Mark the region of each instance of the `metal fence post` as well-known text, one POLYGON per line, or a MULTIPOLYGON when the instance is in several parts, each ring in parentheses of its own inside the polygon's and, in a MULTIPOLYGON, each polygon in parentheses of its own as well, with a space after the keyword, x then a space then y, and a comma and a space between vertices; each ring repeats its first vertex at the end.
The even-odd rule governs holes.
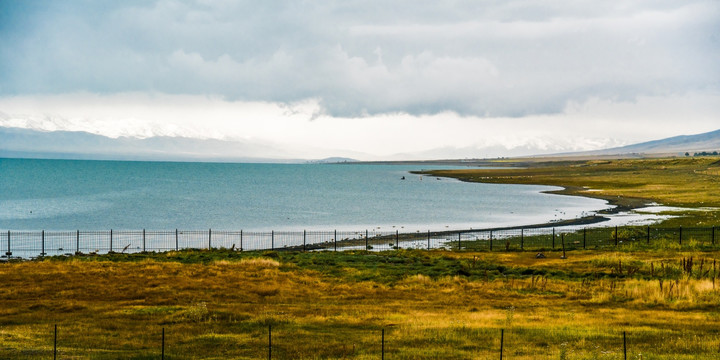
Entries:
POLYGON ((144 228, 143 231, 142 237, 143 243, 143 252, 146 252, 146 231, 144 228))
POLYGON ((623 348, 624 360, 627 360, 627 354, 626 337, 626 333, 627 332, 623 331, 623 348))
POLYGON ((682 226, 680 226, 679 229, 679 244, 682 245, 682 226))
POLYGON ((272 230, 271 233, 271 250, 274 250, 274 230, 272 230))
POLYGON ((337 251, 337 230, 334 230, 334 251, 337 251))
POLYGON ((212 230, 210 229, 209 228, 208 239, 208 249, 210 250, 212 249, 211 238, 212 234, 212 230))
POLYGON ((303 252, 307 251, 306 250, 306 230, 303 230, 303 252))
POLYGON ((243 230, 240 230, 240 251, 243 251, 244 247, 243 246, 243 230))
POLYGON ((78 254, 80 253, 79 246, 80 232, 81 231, 77 230, 76 235, 76 254, 78 254))
POLYGON ((501 329, 500 349, 500 360, 504 359, 503 358, 503 354, 504 336, 504 329, 501 329))
POLYGON ((461 250, 461 232, 458 232, 458 250, 461 250))
POLYGON ((41 237, 41 251, 40 255, 43 256, 46 254, 45 251, 45 232, 46 231, 42 230, 41 237))
POLYGON ((384 346, 385 340, 384 342, 385 336, 385 331, 384 327, 381 331, 381 359, 385 360, 384 359, 384 346))
POLYGON ((429 251, 431 247, 430 240, 431 242, 430 236, 430 232, 428 229, 427 234, 427 248, 429 251))
POLYGON ((7 237, 7 250, 6 254, 7 256, 11 256, 12 255, 11 248, 11 232, 12 231, 8 230, 7 237))
POLYGON ((177 252, 179 249, 179 238, 178 229, 175 229, 175 248, 177 252))
POLYGON ((489 239, 490 251, 494 250, 493 249, 493 231, 490 231, 489 235, 489 239))
POLYGON ((396 230, 395 244, 395 248, 398 249, 400 248, 399 241, 399 230, 396 230))
POLYGON ((268 359, 271 359, 272 355, 272 326, 270 323, 268 326, 268 359))
POLYGON ((113 231, 114 230, 110 229, 110 242, 109 240, 110 247, 109 252, 112 252, 113 250, 113 231))
POLYGON ((619 245, 618 244, 618 226, 615 226, 614 238, 615 246, 619 245))
POLYGON ((521 229, 521 234, 520 241, 521 239, 520 244, 521 250, 524 250, 524 229, 521 229))

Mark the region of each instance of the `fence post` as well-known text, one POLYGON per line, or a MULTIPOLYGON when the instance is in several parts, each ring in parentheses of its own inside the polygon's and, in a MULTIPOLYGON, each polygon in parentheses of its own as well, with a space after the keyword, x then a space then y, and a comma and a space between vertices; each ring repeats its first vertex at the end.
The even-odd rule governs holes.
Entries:
POLYGON ((243 230, 240 230, 240 251, 243 251, 244 247, 243 246, 243 230))
POLYGON ((458 232, 458 250, 461 250, 461 232, 458 232))
POLYGON ((178 229, 176 229, 175 232, 175 246, 177 252, 179 249, 179 240, 178 229))
POLYGON ((504 329, 501 329, 500 349, 500 360, 504 359, 503 358, 503 354, 504 336, 504 329))
POLYGON ((520 247, 521 245, 521 250, 524 250, 524 229, 521 229, 521 242, 520 247))
POLYGON ((583 228, 583 249, 586 249, 586 228, 583 228))
POLYGON ((555 236, 556 236, 555 232, 555 228, 553 226, 552 231, 552 248, 555 249, 555 236))
POLYGON ((385 360, 384 359, 384 343, 385 335, 385 331, 384 327, 381 331, 381 359, 385 360))
POLYGON ((368 235, 368 231, 366 228, 365 235, 365 248, 367 251, 369 246, 368 235))
POLYGON ((212 248, 211 241, 211 237, 212 233, 211 229, 209 229, 208 238, 208 249, 211 250, 212 248))
POLYGON ((143 229, 143 234, 142 238, 143 242, 143 252, 146 252, 146 231, 147 230, 143 229))
POLYGON ((623 331, 623 348, 624 360, 627 360, 627 355, 626 338, 626 333, 627 332, 623 331))
POLYGON ((80 234, 79 230, 77 230, 76 235, 76 254, 78 254, 80 253, 79 248, 79 242, 80 234))
POLYGON ((268 359, 271 359, 272 355, 272 326, 270 323, 268 326, 268 359))
POLYGON ((113 250, 113 231, 114 230, 110 229, 110 241, 109 243, 110 247, 109 252, 112 252, 113 250))
POLYGON ((400 248, 399 243, 399 230, 396 230, 396 238, 395 245, 396 249, 399 249, 400 248))
POLYGON ((489 239, 490 251, 494 250, 493 249, 493 234, 492 229, 489 234, 489 239))
POLYGON ((11 256, 12 255, 11 248, 11 234, 10 230, 8 230, 7 237, 7 250, 6 254, 7 256, 11 256))
POLYGON ((45 251, 45 232, 46 231, 42 230, 41 239, 41 251, 40 255, 43 256, 46 254, 45 251))
POLYGON ((165 330, 163 326, 162 331, 161 349, 161 359, 165 360, 164 359, 165 353, 165 330))
POLYGON ((428 229, 427 234, 427 248, 429 251, 431 247, 430 240, 431 242, 430 236, 430 232, 428 229))
POLYGON ((54 335, 53 354, 53 358, 54 360, 57 359, 57 324, 55 324, 54 327, 54 335))
POLYGON ((337 251, 337 230, 334 230, 334 251, 337 251))
POLYGON ((272 230, 271 233, 271 250, 274 250, 274 230, 272 230))
POLYGON ((614 238, 615 246, 619 245, 618 244, 618 226, 615 226, 614 238))
POLYGON ((680 226, 679 229, 679 244, 682 245, 682 226, 680 226))
POLYGON ((306 230, 303 230, 303 252, 307 251, 306 250, 306 230))

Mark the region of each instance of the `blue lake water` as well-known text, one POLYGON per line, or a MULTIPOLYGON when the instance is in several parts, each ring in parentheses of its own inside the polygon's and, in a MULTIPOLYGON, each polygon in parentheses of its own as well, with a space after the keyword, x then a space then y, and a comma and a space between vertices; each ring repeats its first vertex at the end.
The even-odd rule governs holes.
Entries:
POLYGON ((266 231, 273 230, 327 230, 398 229, 402 231, 481 228, 532 224, 562 219, 570 219, 608 207, 603 200, 540 193, 553 187, 467 183, 449 179, 408 174, 423 167, 392 165, 263 164, 44 160, 26 159, 0 159, 0 229, 8 230, 202 229, 266 231))

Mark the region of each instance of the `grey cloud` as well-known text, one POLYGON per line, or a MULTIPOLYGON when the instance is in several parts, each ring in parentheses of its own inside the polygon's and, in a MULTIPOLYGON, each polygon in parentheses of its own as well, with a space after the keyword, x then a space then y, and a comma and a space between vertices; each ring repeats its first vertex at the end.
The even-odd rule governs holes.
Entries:
POLYGON ((595 97, 630 101, 639 96, 718 89, 720 82, 720 45, 716 34, 720 18, 720 5, 715 1, 675 2, 609 2, 559 1, 538 3, 534 1, 461 2, 444 3, 408 1, 386 2, 252 2, 218 1, 134 3, 76 2, 51 2, 48 9, 31 2, 24 6, 2 9, 17 28, 2 27, 0 47, 0 94, 64 93, 82 91, 105 93, 144 91, 177 94, 213 94, 236 100, 286 102, 318 99, 328 114, 346 116, 399 112, 421 114, 453 111, 461 114, 487 116, 518 116, 561 112, 567 103, 595 97))

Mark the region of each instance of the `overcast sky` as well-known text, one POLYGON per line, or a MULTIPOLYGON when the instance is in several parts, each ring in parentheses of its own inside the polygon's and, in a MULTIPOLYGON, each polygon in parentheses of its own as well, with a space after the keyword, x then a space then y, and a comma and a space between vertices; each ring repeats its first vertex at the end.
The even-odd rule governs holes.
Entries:
POLYGON ((54 1, 0 0, 0 125, 48 130, 79 130, 116 137, 161 135, 260 141, 291 149, 296 157, 350 156, 372 158, 405 155, 409 157, 486 157, 527 153, 596 149, 683 134, 702 133, 720 128, 720 1, 513 1, 228 1, 54 1))

